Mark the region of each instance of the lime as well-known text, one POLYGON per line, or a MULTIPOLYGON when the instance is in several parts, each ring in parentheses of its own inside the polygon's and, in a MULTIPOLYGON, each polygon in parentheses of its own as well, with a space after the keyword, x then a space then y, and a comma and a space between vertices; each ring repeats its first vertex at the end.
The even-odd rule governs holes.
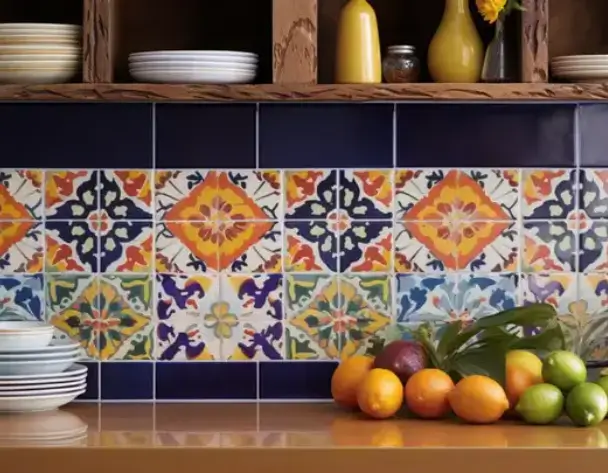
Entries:
POLYGON ((550 384, 542 383, 530 387, 525 390, 515 408, 516 412, 527 422, 531 424, 548 424, 559 418, 563 410, 564 402, 564 397, 560 389, 550 384))
POLYGON ((585 382, 578 385, 571 390, 566 399, 566 411, 571 420, 576 424, 582 426, 589 426, 598 424, 604 420, 608 411, 608 395, 598 384, 585 382))
POLYGON ((602 376, 597 382, 598 385, 602 387, 607 394, 608 394, 608 376, 602 376))
POLYGON ((543 365, 542 374, 543 380, 547 383, 552 384, 564 391, 569 391, 577 385, 586 381, 587 373, 585 364, 582 359, 572 352, 559 350, 553 352, 544 360, 543 365))

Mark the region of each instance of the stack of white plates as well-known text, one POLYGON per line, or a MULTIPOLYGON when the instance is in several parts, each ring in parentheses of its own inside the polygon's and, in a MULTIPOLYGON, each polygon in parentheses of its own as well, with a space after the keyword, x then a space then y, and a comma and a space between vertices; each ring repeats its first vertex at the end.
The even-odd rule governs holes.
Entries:
POLYGON ((53 327, 44 323, 17 321, 0 321, 0 412, 12 412, 35 411, 54 409, 71 401, 86 391, 86 367, 74 364, 81 356, 80 346, 75 342, 61 343, 52 343, 53 335, 53 327))
POLYGON ((257 70, 258 56, 252 53, 235 51, 152 51, 130 54, 129 59, 129 68, 131 76, 139 82, 156 83, 185 83, 224 84, 249 83, 255 79, 257 70))
POLYGON ((81 39, 81 30, 79 26, 72 25, 37 23, 0 23, 0 83, 28 84, 51 83, 61 83, 69 81, 77 74, 80 68, 80 59, 82 54, 81 39))
POLYGON ((551 68, 554 76, 572 82, 604 82, 608 81, 608 55, 574 55, 570 56, 562 56, 556 57, 551 60, 551 68))

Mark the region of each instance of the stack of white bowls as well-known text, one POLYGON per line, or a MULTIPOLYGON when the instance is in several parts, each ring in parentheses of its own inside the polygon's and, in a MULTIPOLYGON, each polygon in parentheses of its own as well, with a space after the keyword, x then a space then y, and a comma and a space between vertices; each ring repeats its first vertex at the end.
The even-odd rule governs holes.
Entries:
POLYGON ((236 51, 151 51, 131 54, 129 58, 129 68, 131 76, 137 81, 146 83, 219 84, 229 84, 250 83, 255 79, 257 70, 258 56, 252 53, 236 51))
POLYGON ((555 77, 573 82, 585 83, 604 82, 608 81, 608 55, 574 55, 570 56, 564 56, 554 57, 551 61, 551 66, 552 72, 555 77))
POLYGON ((70 402, 85 392, 87 367, 74 364, 81 356, 81 347, 75 342, 59 342, 53 340, 53 326, 44 323, 23 321, 0 321, 0 412, 15 412, 40 411, 54 409, 70 402))
POLYGON ((79 73, 82 53, 81 40, 81 27, 73 25, 32 23, 0 23, 0 83, 11 84, 50 84, 67 82, 79 73))

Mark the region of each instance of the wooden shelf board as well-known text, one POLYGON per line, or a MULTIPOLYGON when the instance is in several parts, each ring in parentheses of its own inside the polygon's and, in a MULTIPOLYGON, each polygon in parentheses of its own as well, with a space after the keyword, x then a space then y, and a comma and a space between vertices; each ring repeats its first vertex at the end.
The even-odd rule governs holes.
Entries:
POLYGON ((318 85, 295 84, 291 85, 177 85, 153 84, 69 84, 24 86, 20 85, 0 85, 0 100, 69 101, 217 101, 319 101, 342 102, 387 101, 569 101, 599 101, 608 100, 608 84, 421 84, 338 85, 334 84, 318 85))

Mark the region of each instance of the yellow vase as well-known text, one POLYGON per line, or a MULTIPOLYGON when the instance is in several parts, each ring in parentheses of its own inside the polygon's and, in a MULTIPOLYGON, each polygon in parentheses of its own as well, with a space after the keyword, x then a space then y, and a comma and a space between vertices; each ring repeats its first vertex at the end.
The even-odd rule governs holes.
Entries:
POLYGON ((442 20, 429 46, 427 62, 431 77, 435 82, 450 83, 474 83, 479 81, 483 62, 484 48, 481 39, 473 21, 468 5, 468 0, 445 0, 445 8, 442 20))
POLYGON ((380 41, 376 16, 371 5, 365 0, 351 0, 342 8, 338 22, 335 77, 335 83, 380 83, 382 79, 380 41))

